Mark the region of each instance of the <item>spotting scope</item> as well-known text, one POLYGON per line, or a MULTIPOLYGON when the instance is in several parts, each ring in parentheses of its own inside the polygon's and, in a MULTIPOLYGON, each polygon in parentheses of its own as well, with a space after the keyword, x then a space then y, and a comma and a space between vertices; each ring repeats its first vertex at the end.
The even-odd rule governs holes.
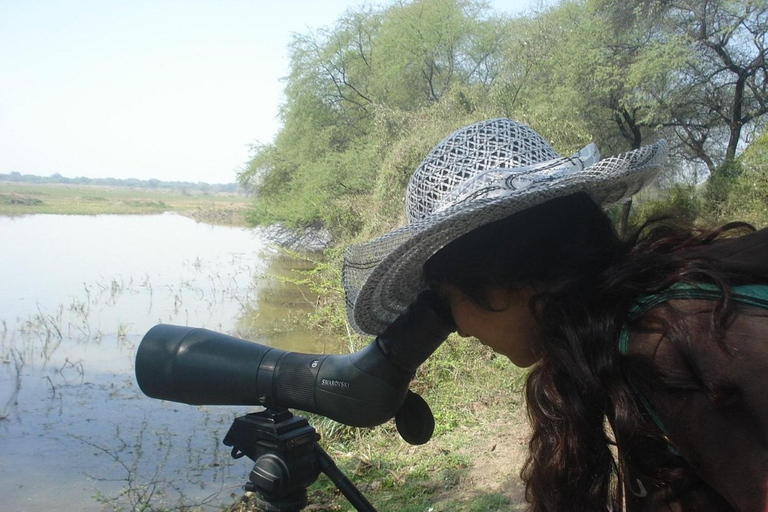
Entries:
POLYGON ((432 291, 424 291, 385 331, 359 352, 342 355, 319 355, 285 351, 204 329, 159 324, 146 333, 137 350, 135 370, 139 387, 149 397, 196 405, 254 405, 272 408, 289 408, 318 414, 351 426, 366 427, 378 425, 396 416, 398 430, 405 440, 419 445, 431 437, 434 420, 427 404, 417 395, 409 391, 409 385, 417 368, 429 357, 455 328, 448 306, 432 291))

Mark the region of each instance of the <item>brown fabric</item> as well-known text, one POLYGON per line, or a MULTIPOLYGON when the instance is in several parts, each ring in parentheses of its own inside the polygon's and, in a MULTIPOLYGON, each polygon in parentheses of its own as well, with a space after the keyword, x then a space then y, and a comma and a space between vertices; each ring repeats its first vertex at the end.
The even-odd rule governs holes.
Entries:
MULTIPOLYGON (((657 308, 646 316, 646 324, 659 326, 673 322, 681 322, 691 341, 687 348, 672 343, 666 335, 657 333, 637 333, 631 337, 630 354, 648 357, 669 389, 658 391, 652 398, 654 409, 665 427, 672 445, 682 458, 681 466, 689 472, 690 486, 684 493, 671 494, 670 489, 654 489, 642 475, 636 474, 629 467, 627 483, 629 510, 722 511, 768 511, 768 381, 768 309, 741 306, 728 329, 725 341, 729 349, 723 351, 710 332, 712 304, 706 301, 674 301, 657 308), (645 482, 646 496, 638 488, 645 482)), ((649 462, 674 457, 667 446, 647 444, 647 452, 641 455, 649 462)))
MULTIPOLYGON (((628 511, 720 512, 743 511, 768 511, 768 309, 738 305, 722 341, 711 334, 713 302, 697 300, 674 300, 655 308, 644 316, 640 329, 630 335, 629 357, 642 357, 656 370, 663 384, 649 399, 666 430, 673 449, 662 443, 647 442, 635 453, 628 455, 624 476, 628 511), (643 462, 647 467, 677 465, 687 478, 688 484, 684 489, 654 488, 648 475, 641 474, 632 460, 643 462), (667 335, 673 327, 686 343, 673 343, 667 335)), ((768 282, 768 229, 738 238, 721 241, 706 247, 685 251, 680 257, 703 257, 719 261, 727 272, 741 277, 741 282, 768 282)))

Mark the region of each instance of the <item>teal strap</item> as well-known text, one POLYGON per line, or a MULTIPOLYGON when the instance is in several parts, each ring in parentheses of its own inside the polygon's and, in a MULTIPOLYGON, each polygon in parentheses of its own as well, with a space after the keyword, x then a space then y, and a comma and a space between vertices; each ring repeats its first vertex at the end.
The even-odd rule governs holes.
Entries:
MULTIPOLYGON (((642 297, 638 299, 630 309, 629 314, 630 319, 635 319, 654 307, 671 300, 685 299, 692 300, 718 300, 721 296, 721 289, 715 285, 706 283, 677 283, 661 293, 642 297)), ((732 300, 749 305, 768 309, 768 285, 760 284, 752 284, 750 285, 741 285, 732 287, 732 300)), ((622 329, 619 338, 619 349, 622 354, 628 354, 629 330, 626 324, 622 329)))
MULTIPOLYGON (((720 288, 715 285, 704 283, 677 283, 661 293, 642 297, 638 299, 630 309, 629 318, 635 320, 654 307, 671 300, 685 299, 692 300, 718 300, 722 295, 720 288)), ((732 299, 738 302, 757 307, 768 308, 768 285, 760 284, 742 285, 732 287, 732 299)), ((635 390, 645 408, 666 438, 667 431, 646 398, 635 390)), ((619 336, 618 344, 620 353, 627 354, 630 334, 628 327, 625 323, 619 336)), ((670 449, 673 453, 678 454, 674 447, 670 444, 670 449)))

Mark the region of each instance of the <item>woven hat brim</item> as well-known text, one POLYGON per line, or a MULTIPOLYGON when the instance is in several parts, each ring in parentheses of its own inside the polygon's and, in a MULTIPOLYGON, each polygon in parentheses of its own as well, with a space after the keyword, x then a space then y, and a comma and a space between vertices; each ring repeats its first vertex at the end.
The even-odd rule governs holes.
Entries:
POLYGON ((478 200, 467 204, 461 204, 404 227, 396 229, 367 243, 348 247, 345 253, 342 281, 345 290, 348 320, 357 333, 380 335, 408 306, 426 286, 422 270, 425 262, 448 243, 481 226, 553 199, 581 192, 587 193, 597 204, 605 208, 635 194, 654 180, 661 170, 666 158, 666 141, 660 141, 655 144, 602 160, 579 172, 502 197, 478 200))

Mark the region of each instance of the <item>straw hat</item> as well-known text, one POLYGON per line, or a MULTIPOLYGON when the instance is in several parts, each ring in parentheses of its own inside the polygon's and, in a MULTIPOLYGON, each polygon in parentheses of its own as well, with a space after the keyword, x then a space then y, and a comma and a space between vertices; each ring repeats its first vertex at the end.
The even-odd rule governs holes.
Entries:
POLYGON ((541 136, 527 126, 508 119, 493 119, 471 125, 454 132, 436 146, 418 167, 409 182, 406 193, 407 224, 367 243, 348 247, 345 253, 342 280, 345 292, 348 318, 355 331, 372 335, 381 334, 407 307, 425 287, 422 268, 426 261, 448 243, 476 228, 552 199, 584 191, 598 204, 605 208, 636 193, 655 179, 666 159, 667 146, 665 141, 601 160, 593 143, 569 157, 560 157, 541 136))

